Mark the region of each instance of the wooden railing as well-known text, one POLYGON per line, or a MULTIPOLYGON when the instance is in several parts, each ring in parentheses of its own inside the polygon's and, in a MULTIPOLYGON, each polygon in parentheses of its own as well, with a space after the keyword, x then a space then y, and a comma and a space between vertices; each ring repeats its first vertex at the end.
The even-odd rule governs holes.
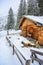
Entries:
POLYGON ((40 65, 43 64, 43 60, 39 58, 38 58, 37 54, 41 56, 39 57, 43 56, 43 52, 42 52, 35 50, 31 49, 30 52, 31 50, 31 54, 32 64, 35 59, 38 63, 39 62, 40 65))

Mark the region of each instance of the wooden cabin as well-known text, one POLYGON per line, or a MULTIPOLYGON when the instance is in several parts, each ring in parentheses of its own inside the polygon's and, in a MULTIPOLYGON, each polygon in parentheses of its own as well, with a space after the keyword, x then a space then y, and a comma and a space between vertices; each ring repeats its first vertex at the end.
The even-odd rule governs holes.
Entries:
POLYGON ((43 45, 43 32, 42 33, 43 29, 43 19, 42 21, 43 17, 43 16, 37 17, 39 16, 30 16, 26 15, 28 16, 24 15, 21 20, 20 23, 19 27, 22 31, 22 34, 21 35, 25 37, 31 37, 39 41, 40 45, 43 45), (41 40, 40 38, 41 37, 41 40), (41 34, 42 34, 42 35, 41 35, 41 34))

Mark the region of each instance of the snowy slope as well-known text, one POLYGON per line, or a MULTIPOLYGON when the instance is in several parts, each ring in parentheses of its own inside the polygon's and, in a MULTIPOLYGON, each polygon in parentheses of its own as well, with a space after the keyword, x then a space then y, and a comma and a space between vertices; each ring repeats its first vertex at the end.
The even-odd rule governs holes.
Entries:
MULTIPOLYGON (((6 39, 6 31, 1 31, 0 34, 1 38, 0 36, 0 65, 21 65, 21 64, 16 55, 17 54, 12 55, 12 49, 13 48, 9 47, 9 45, 6 39)), ((39 63, 35 61, 34 62, 33 64, 31 62, 30 65, 40 65, 39 64, 39 63)), ((21 39, 20 37, 20 41, 25 40, 23 38, 21 39)), ((18 33, 17 35, 18 36, 14 35, 17 36, 15 37, 16 40, 16 38, 17 37, 18 38, 19 37, 18 33)), ((25 49, 26 49, 26 48, 25 47, 25 49)))
POLYGON ((21 65, 16 55, 12 55, 12 47, 11 49, 8 45, 8 43, 5 38, 6 37, 2 37, 0 40, 0 65, 21 65))

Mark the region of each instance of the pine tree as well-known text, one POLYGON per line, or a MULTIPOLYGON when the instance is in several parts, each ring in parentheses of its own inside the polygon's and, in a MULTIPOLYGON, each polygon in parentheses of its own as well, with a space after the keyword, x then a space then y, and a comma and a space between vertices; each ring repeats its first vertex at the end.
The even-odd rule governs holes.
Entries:
POLYGON ((39 11, 38 2, 37 0, 28 0, 27 4, 28 2, 27 14, 30 15, 37 15, 38 16, 39 15, 39 11))
POLYGON ((23 0, 23 15, 26 15, 26 0, 23 0))
POLYGON ((19 24, 20 20, 22 17, 22 16, 26 14, 26 1, 25 0, 21 0, 20 3, 20 5, 18 10, 17 21, 17 25, 16 25, 19 30, 19 24))
POLYGON ((8 17, 7 24, 7 29, 14 29, 14 24, 15 20, 14 22, 14 16, 12 8, 10 8, 8 17))
POLYGON ((43 15, 43 0, 38 0, 38 4, 40 11, 40 15, 43 15))

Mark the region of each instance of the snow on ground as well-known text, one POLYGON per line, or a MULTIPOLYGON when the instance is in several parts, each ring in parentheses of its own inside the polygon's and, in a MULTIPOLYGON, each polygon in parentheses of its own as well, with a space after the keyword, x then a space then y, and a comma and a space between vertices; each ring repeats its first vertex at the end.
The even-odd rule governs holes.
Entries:
POLYGON ((0 31, 0 38, 7 35, 7 31, 3 30, 4 31, 0 31))
POLYGON ((0 39, 0 65, 21 65, 21 64, 18 59, 16 55, 17 54, 12 55, 12 48, 10 48, 7 41, 6 40, 5 36, 4 35, 6 35, 4 31, 3 31, 1 35, 3 34, 3 38, 2 36, 0 39))
MULTIPOLYGON (((6 36, 7 32, 5 31, 1 31, 0 34, 0 65, 21 65, 21 64, 16 55, 17 54, 12 55, 12 49, 13 48, 9 47, 8 41, 7 43, 6 36)), ((38 62, 35 61, 33 64, 31 63, 30 65, 39 65, 38 62)))

